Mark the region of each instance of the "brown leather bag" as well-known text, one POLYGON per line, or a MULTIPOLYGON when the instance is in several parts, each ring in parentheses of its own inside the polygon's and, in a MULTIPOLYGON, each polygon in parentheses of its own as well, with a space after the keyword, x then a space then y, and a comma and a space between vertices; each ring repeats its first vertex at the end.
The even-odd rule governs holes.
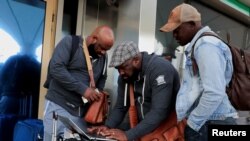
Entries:
POLYGON ((209 32, 205 32, 198 37, 194 44, 192 48, 191 56, 192 60, 192 65, 194 74, 197 74, 198 70, 198 66, 194 57, 194 50, 195 44, 199 38, 203 37, 204 36, 213 36, 219 39, 225 43, 229 48, 232 54, 233 68, 234 69, 232 78, 230 82, 228 87, 226 87, 226 91, 228 95, 230 101, 234 108, 238 110, 250 110, 250 52, 246 50, 244 50, 238 47, 234 46, 230 44, 230 36, 228 33, 227 37, 228 42, 225 41, 220 38, 217 34, 209 32))
POLYGON ((107 117, 108 109, 108 94, 105 92, 100 92, 101 98, 100 97, 99 101, 93 102, 90 106, 86 114, 85 115, 84 119, 86 122, 94 124, 103 123, 107 117))
MULTIPOLYGON (((107 117, 108 109, 108 96, 109 96, 107 92, 100 92, 101 97, 98 101, 94 101, 90 106, 88 109, 87 113, 85 114, 84 119, 85 121, 92 124, 96 124, 103 123, 107 117)), ((87 64, 88 71, 90 78, 90 87, 94 89, 96 88, 95 85, 94 77, 92 67, 92 65, 90 61, 90 57, 89 54, 85 40, 83 42, 83 46, 82 46, 85 56, 87 64)))
POLYGON ((144 136, 139 140, 142 141, 184 141, 184 131, 186 124, 186 120, 182 120, 181 122, 177 123, 177 119, 176 112, 174 111, 172 111, 168 118, 163 121, 158 128, 157 128, 152 132, 144 136))
MULTIPOLYGON (((177 123, 177 116, 175 110, 173 110, 167 118, 161 123, 159 127, 158 127, 152 132, 144 136, 137 140, 135 141, 184 141, 184 131, 186 124, 186 120, 182 120, 181 122, 177 123)), ((133 84, 130 84, 130 102, 129 115, 130 127, 133 128, 135 127, 138 121, 137 116, 137 111, 135 106, 134 97, 134 89, 133 84)))

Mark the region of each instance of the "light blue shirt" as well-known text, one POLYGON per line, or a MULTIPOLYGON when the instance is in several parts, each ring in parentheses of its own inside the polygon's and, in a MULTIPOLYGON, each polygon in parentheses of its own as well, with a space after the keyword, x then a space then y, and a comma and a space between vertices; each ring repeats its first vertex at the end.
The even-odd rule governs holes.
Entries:
POLYGON ((196 34, 190 43, 187 47, 185 51, 186 58, 185 67, 182 84, 177 96, 176 107, 177 117, 179 121, 187 117, 187 124, 193 129, 197 131, 204 125, 207 120, 222 120, 228 117, 237 117, 237 112, 231 104, 226 93, 226 87, 230 81, 232 76, 233 71, 232 56, 230 50, 227 45, 220 40, 215 37, 211 36, 206 36, 202 37, 196 42, 194 52, 194 56, 198 66, 199 70, 198 75, 194 77, 192 68, 191 53, 192 47, 194 43, 200 35, 204 32, 212 32, 210 28, 206 26, 196 33, 196 34))

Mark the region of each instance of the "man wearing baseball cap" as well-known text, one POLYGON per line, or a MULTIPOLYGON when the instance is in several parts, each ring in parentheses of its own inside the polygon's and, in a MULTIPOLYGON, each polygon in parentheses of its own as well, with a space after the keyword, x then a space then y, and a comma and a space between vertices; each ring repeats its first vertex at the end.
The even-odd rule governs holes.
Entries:
POLYGON ((184 75, 180 90, 179 90, 176 101, 176 107, 177 117, 179 121, 186 118, 187 120, 187 125, 185 129, 185 141, 207 141, 208 130, 207 125, 212 122, 216 124, 218 123, 223 124, 235 124, 235 117, 237 117, 237 112, 231 104, 226 93, 225 89, 231 79, 233 71, 232 57, 229 49, 227 45, 217 38, 213 36, 204 36, 200 37, 203 33, 207 32, 215 34, 208 26, 203 27, 201 23, 201 16, 197 9, 190 5, 183 3, 174 8, 169 15, 168 21, 164 26, 160 28, 160 31, 165 32, 173 32, 174 37, 181 46, 187 45, 185 52, 186 58, 184 75))
POLYGON ((119 74, 118 83, 118 94, 116 104, 113 109, 104 126, 97 128, 91 130, 95 130, 102 131, 107 138, 111 138, 123 141, 131 141, 139 138, 151 132, 158 127, 163 120, 169 115, 171 110, 174 110, 175 101, 175 97, 179 89, 179 78, 178 73, 171 63, 163 58, 146 52, 140 52, 137 45, 131 41, 125 41, 117 46, 114 51, 112 55, 111 61, 108 67, 114 67, 118 70, 119 74), (129 108, 130 104, 129 87, 131 83, 134 88, 134 95, 135 103, 138 115, 137 116, 139 121, 136 126, 132 128, 125 131, 119 129, 115 129, 123 120, 129 108), (111 127, 113 129, 106 130, 111 127))

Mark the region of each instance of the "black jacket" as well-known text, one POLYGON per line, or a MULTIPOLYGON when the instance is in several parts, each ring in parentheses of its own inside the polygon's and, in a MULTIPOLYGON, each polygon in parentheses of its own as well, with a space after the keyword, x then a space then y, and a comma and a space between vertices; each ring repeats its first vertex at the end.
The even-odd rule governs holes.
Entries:
MULTIPOLYGON (((171 110, 173 110, 175 103, 176 96, 180 86, 179 77, 178 73, 170 62, 160 57, 146 53, 142 53, 143 58, 142 63, 142 70, 139 75, 139 80, 134 82, 135 96, 138 115, 140 121, 135 128, 126 131, 126 134, 129 140, 132 140, 143 136, 155 129, 169 114, 171 110)), ((121 123, 127 112, 130 105, 129 98, 129 94, 125 94, 125 86, 126 82, 120 77, 118 79, 118 95, 116 104, 105 124, 109 127, 117 127, 121 123), (124 103, 124 97, 127 96, 127 103, 125 107, 124 103)), ((129 93, 129 90, 126 91, 129 93)))

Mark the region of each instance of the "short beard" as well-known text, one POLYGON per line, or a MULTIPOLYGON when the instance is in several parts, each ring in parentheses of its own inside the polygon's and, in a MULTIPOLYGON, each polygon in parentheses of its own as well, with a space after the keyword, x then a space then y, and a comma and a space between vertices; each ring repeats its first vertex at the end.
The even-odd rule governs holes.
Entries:
POLYGON ((135 81, 138 80, 139 71, 135 69, 133 70, 134 72, 132 75, 132 76, 125 80, 127 83, 130 83, 135 81))
POLYGON ((88 47, 89 55, 94 59, 99 58, 98 54, 96 53, 94 44, 90 44, 88 47))

